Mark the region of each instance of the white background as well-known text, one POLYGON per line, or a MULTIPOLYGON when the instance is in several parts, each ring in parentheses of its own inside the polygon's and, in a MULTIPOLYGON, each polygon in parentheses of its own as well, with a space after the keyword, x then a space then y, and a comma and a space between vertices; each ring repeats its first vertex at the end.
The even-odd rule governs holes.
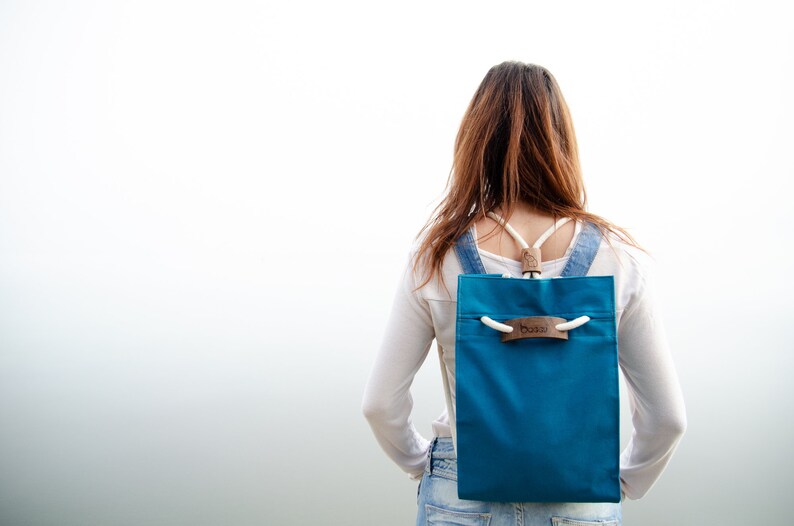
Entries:
MULTIPOLYGON (((687 403, 689 427, 668 469, 644 499, 624 503, 624 521, 631 526, 783 523, 790 518, 788 500, 794 487, 791 297, 792 117, 792 18, 784 2, 367 2, 0 2, 0 525, 403 525, 414 521, 416 485, 383 455, 360 412, 361 396, 409 245, 442 194, 450 166, 453 141, 464 109, 490 65, 511 59, 541 64, 554 73, 573 112, 591 210, 629 229, 658 260, 665 320, 687 403)), ((416 425, 429 438, 431 422, 444 406, 433 352, 413 385, 416 425)))

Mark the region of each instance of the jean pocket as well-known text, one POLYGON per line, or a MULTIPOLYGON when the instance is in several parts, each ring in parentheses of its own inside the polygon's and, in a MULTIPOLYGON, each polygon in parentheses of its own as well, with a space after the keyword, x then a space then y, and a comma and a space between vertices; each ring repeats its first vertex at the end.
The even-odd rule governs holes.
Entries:
POLYGON ((619 526, 619 523, 617 519, 596 520, 582 520, 565 517, 553 516, 552 519, 552 526, 619 526))
POLYGON ((443 509, 428 504, 425 506, 426 512, 426 526, 488 526, 491 518, 491 513, 463 512, 443 509))

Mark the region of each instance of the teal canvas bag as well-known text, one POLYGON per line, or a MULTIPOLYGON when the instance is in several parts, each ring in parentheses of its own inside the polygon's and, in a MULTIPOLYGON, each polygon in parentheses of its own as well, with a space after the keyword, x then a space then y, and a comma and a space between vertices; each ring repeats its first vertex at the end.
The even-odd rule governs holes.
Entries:
POLYGON ((522 247, 524 279, 485 273, 471 230, 463 234, 454 247, 465 273, 458 276, 455 361, 455 402, 454 406, 446 375, 442 373, 457 460, 458 495, 461 499, 504 502, 620 502, 621 496, 619 473, 619 414, 618 357, 614 281, 613 276, 586 276, 602 239, 595 225, 585 221, 560 277, 541 278, 541 245, 566 218, 561 219, 530 247, 499 215, 488 214, 501 223, 522 247))

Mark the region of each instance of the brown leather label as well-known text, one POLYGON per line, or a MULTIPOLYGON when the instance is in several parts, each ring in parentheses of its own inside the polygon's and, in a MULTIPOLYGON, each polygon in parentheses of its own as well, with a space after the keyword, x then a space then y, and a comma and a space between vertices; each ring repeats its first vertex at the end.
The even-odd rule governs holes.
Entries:
POLYGON ((541 252, 540 248, 529 247, 531 248, 523 248, 521 253, 522 263, 522 272, 526 272, 530 271, 541 273, 541 252))
POLYGON ((551 338, 568 340, 568 331, 559 331, 554 327, 558 324, 568 322, 564 318, 544 316, 529 317, 509 319, 501 322, 507 325, 513 327, 513 331, 509 333, 501 333, 501 341, 504 342, 529 338, 551 338))

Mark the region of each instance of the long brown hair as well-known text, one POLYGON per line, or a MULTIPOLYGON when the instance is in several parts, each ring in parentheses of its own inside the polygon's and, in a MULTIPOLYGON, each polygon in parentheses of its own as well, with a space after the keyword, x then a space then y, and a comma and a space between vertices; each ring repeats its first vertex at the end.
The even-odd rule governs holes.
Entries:
POLYGON ((643 250, 628 232, 597 215, 586 211, 587 197, 582 178, 574 129, 569 110, 554 76, 542 66, 514 61, 508 61, 491 67, 475 93, 463 117, 454 146, 454 157, 443 200, 437 206, 415 239, 427 234, 419 245, 413 267, 415 271, 421 259, 430 271, 418 288, 422 287, 438 273, 445 288, 441 267, 445 255, 459 237, 478 219, 486 217, 487 212, 501 206, 503 218, 510 217, 518 201, 526 202, 537 210, 554 216, 592 222, 611 245, 607 232, 611 232, 627 243, 643 250))

